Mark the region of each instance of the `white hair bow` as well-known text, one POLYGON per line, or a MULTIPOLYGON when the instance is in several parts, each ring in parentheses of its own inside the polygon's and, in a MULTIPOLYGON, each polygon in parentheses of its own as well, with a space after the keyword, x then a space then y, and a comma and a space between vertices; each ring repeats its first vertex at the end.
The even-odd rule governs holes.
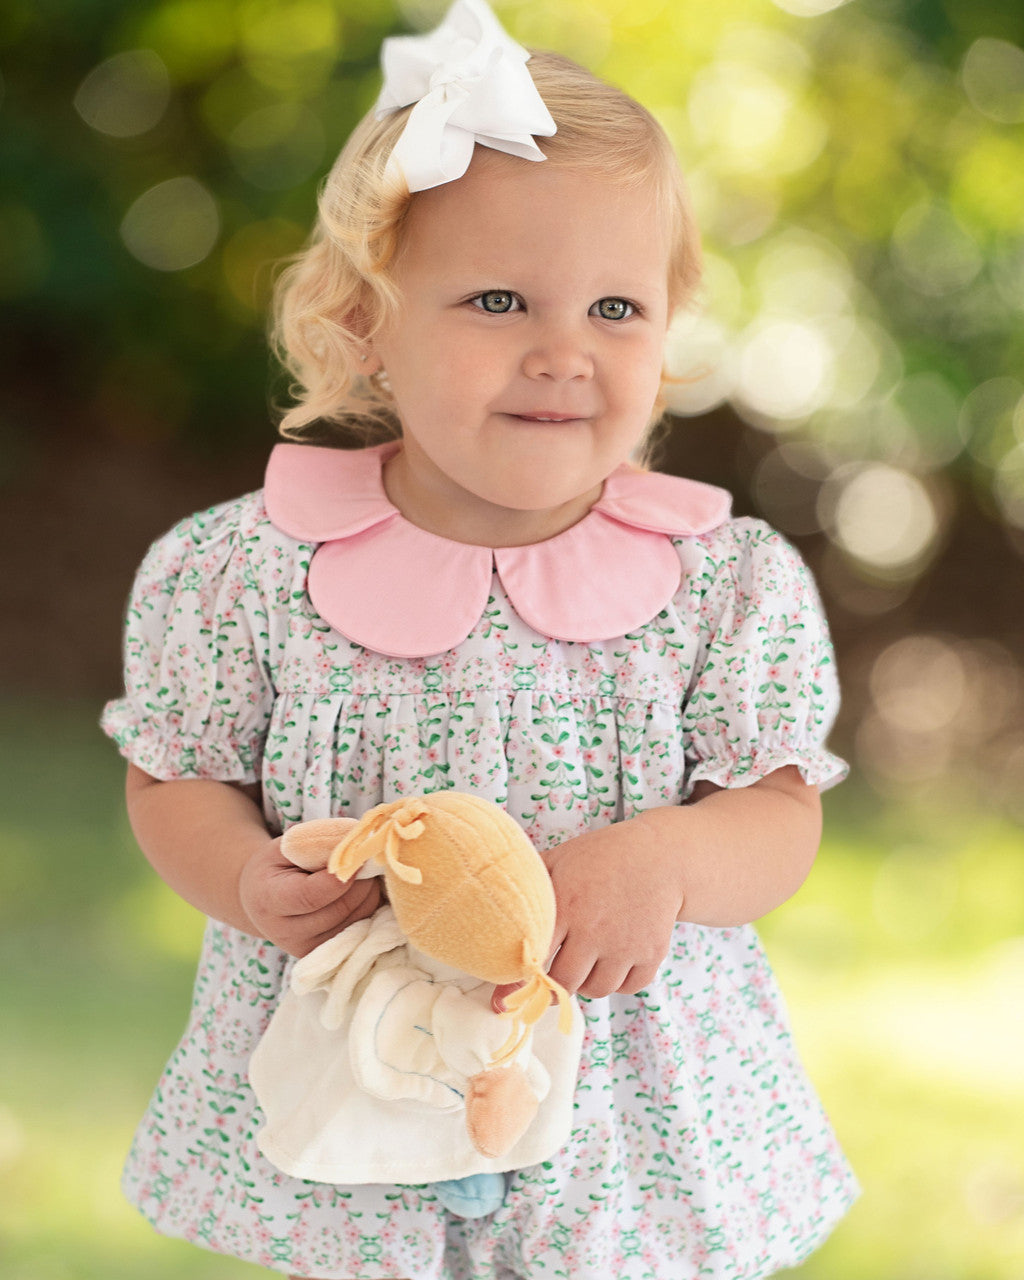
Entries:
POLYGON ((455 0, 441 26, 422 36, 388 37, 381 48, 385 82, 375 109, 378 118, 410 104, 416 104, 393 151, 388 168, 403 175, 413 193, 460 178, 468 168, 476 142, 530 160, 546 159, 532 135, 551 136, 557 129, 525 66, 531 54, 510 38, 484 0, 455 0))

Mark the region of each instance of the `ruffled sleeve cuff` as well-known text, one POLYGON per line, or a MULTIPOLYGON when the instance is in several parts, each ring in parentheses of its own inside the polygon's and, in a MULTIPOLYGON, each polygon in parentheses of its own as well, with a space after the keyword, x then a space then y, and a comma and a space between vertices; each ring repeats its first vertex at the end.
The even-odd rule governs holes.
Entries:
POLYGON ((684 716, 688 789, 702 779, 724 788, 749 786, 782 767, 796 765, 806 783, 825 789, 840 782, 848 772, 847 765, 825 745, 839 706, 839 689, 832 646, 816 585, 796 550, 761 521, 740 518, 719 536, 709 555, 715 569, 701 576, 706 585, 701 604, 704 655, 695 673, 684 716))
POLYGON ((136 576, 128 605, 124 639, 125 695, 106 704, 100 726, 115 741, 122 755, 152 776, 164 781, 193 778, 249 783, 258 779, 273 699, 267 610, 248 560, 243 526, 257 515, 260 505, 255 495, 205 511, 185 521, 153 544, 136 576))
POLYGON ((779 769, 789 766, 797 766, 805 784, 815 786, 823 792, 843 781, 849 773, 849 765, 842 758, 827 750, 819 748, 799 748, 780 745, 775 747, 753 748, 733 754, 718 756, 699 761, 687 775, 685 795, 687 799, 698 781, 708 781, 722 789, 740 788, 754 784, 779 769))
POLYGON ((227 782, 251 783, 259 780, 264 746, 262 734, 254 734, 249 739, 224 738, 211 740, 201 732, 189 732, 168 722, 158 724, 149 719, 150 712, 135 699, 126 697, 108 702, 101 716, 101 728, 114 741, 123 757, 151 776, 163 781, 198 778, 227 782))

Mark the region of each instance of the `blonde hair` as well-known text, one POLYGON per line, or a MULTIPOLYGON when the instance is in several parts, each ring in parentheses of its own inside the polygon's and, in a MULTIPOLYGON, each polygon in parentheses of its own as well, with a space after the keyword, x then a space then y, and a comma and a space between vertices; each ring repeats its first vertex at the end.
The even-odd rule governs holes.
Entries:
MULTIPOLYGON (((296 403, 284 413, 279 430, 286 437, 308 439, 312 424, 333 424, 365 442, 401 435, 400 426, 385 383, 359 375, 361 349, 384 327, 401 302, 389 269, 400 247, 403 225, 414 195, 385 173, 388 157, 404 127, 410 107, 376 120, 371 112, 356 127, 321 188, 316 224, 307 247, 291 259, 276 281, 272 342, 279 359, 295 380, 291 390, 296 403)), ((550 163, 600 174, 627 187, 649 186, 670 230, 669 303, 674 310, 690 298, 700 278, 699 241, 679 165, 668 137, 650 113, 626 93, 604 82, 568 58, 550 52, 533 52, 527 67, 558 128, 554 137, 536 139, 550 163)))

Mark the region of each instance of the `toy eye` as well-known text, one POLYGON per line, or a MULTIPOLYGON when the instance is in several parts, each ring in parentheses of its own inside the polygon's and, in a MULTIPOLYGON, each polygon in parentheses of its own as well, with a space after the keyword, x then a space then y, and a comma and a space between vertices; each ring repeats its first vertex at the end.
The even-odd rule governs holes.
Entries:
POLYGON ((635 313, 635 308, 632 303, 620 298, 604 298, 594 305, 599 316, 604 319, 616 321, 625 319, 635 313))
POLYGON ((516 308, 517 299, 510 292, 501 290, 494 290, 483 293, 473 300, 474 304, 479 306, 483 310, 493 314, 500 314, 507 313, 516 308))

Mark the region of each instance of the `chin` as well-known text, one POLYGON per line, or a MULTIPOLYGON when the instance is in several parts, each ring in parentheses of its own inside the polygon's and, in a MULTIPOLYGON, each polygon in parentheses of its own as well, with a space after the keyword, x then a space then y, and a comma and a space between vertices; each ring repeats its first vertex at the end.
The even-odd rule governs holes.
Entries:
POLYGON ((581 489, 563 485, 555 486, 535 483, 527 486, 508 486, 496 487, 493 493, 480 494, 486 501, 504 509, 523 513, 557 511, 581 502, 593 491, 593 502, 600 495, 596 485, 587 484, 581 489))

